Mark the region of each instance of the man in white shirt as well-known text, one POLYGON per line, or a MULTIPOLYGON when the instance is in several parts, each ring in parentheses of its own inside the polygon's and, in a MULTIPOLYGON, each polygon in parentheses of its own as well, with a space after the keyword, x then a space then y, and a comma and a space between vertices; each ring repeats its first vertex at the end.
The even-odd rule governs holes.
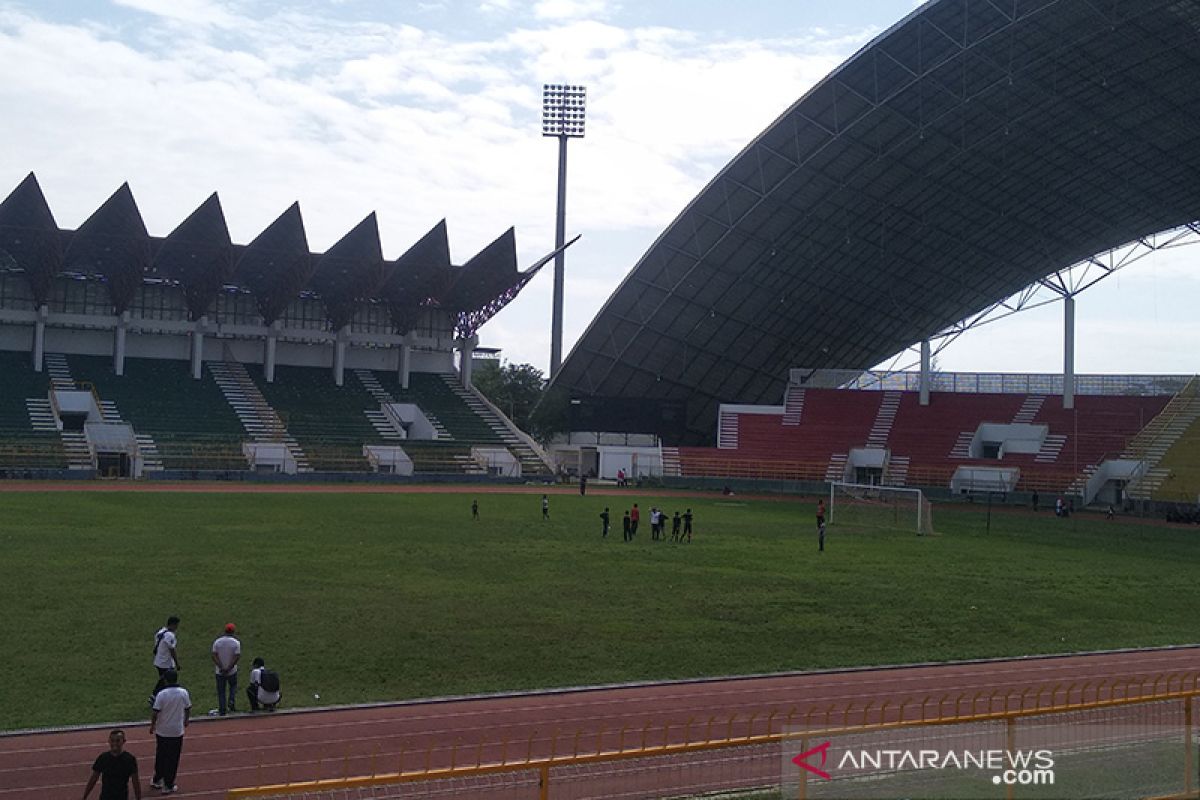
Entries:
POLYGON ((165 626, 159 629, 155 638, 153 663, 158 673, 158 680, 150 696, 151 706, 157 693, 165 686, 163 676, 167 670, 172 669, 177 672, 180 668, 176 656, 176 648, 177 644, 176 633, 180 621, 177 616, 170 616, 165 626))
POLYGON ((253 667, 250 677, 250 683, 247 689, 247 697, 249 701, 251 711, 257 711, 260 705, 265 711, 274 712, 281 698, 280 682, 278 674, 266 668, 264 660, 260 658, 255 658, 252 663, 253 667))
POLYGON ((166 795, 177 791, 176 779, 185 730, 190 721, 191 700, 187 690, 178 686, 178 676, 175 670, 168 669, 163 676, 166 686, 155 696, 149 734, 156 736, 155 770, 151 786, 166 795))
POLYGON ((212 647, 212 658, 215 669, 219 716, 225 716, 227 711, 236 712, 236 701, 238 662, 240 658, 241 648, 240 641, 233 636, 237 629, 233 623, 227 623, 224 629, 224 634, 214 641, 212 647))

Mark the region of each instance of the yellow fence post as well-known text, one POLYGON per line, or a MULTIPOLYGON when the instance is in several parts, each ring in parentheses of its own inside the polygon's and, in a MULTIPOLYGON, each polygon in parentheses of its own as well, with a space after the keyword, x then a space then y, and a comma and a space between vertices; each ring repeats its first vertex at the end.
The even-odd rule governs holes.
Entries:
POLYGON ((1193 791, 1194 783, 1193 779, 1194 773, 1193 723, 1193 696, 1188 696, 1185 700, 1185 783, 1184 787, 1186 795, 1190 796, 1193 791))
MULTIPOLYGON (((808 771, 802 767, 798 767, 799 773, 798 800, 806 800, 807 794, 807 775, 808 771)), ((808 748, 809 739, 805 737, 800 739, 800 753, 804 753, 808 752, 808 748)))
POLYGON ((550 776, 548 763, 543 763, 540 768, 539 791, 539 796, 540 800, 548 800, 549 796, 549 790, 550 776))
MULTIPOLYGON (((1016 717, 1009 717, 1006 722, 1006 746, 1008 753, 1015 753, 1016 749, 1016 717)), ((1007 800, 1013 800, 1014 792, 1013 784, 1009 783, 1006 787, 1005 796, 1007 800)))

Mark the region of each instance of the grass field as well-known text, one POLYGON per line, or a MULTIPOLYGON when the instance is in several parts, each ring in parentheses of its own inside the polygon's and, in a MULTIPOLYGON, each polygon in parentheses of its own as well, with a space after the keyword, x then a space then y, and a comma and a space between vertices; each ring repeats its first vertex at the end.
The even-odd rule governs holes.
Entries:
POLYGON ((470 520, 471 494, 370 494, 0 493, 0 599, 9 635, 0 657, 0 729, 145 717, 153 634, 169 614, 180 615, 181 676, 201 713, 216 704, 208 649, 225 621, 237 622, 245 661, 262 654, 282 674, 286 706, 338 704, 470 692, 1192 642, 1200 607, 1193 567, 1200 549, 1192 529, 998 511, 987 535, 981 510, 939 507, 936 538, 890 533, 840 535, 831 527, 826 553, 817 555, 811 502, 707 498, 662 498, 631 493, 619 497, 552 495, 552 521, 541 522, 539 494, 479 494, 482 522, 470 520), (615 521, 631 502, 660 504, 672 511, 690 504, 697 514, 692 545, 651 542, 646 520, 635 544, 623 544, 619 528, 601 541, 598 512, 609 504, 615 521))

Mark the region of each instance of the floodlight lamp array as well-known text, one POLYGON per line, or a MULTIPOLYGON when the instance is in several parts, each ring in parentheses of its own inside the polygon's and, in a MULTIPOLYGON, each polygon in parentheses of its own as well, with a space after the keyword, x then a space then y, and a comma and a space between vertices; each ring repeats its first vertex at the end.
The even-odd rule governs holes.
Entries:
POLYGON ((544 84, 543 91, 543 135, 582 138, 585 133, 586 87, 580 85, 544 84))

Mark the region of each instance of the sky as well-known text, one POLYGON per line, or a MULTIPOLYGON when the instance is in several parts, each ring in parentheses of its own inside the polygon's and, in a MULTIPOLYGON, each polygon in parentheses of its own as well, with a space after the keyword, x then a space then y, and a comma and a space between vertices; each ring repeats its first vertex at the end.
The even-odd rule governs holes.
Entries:
MULTIPOLYGON (((567 253, 564 354, 656 237, 720 169, 798 98, 847 58, 920 4, 912 0, 849 0, 842 3, 754 0, 352 0, 0 0, 0 108, 0 197, 35 171, 60 226, 75 229, 120 185, 128 180, 151 235, 165 236, 213 191, 219 193, 234 242, 247 243, 295 201, 299 201, 312 251, 323 252, 370 212, 377 210, 385 257, 396 258, 445 217, 453 262, 461 264, 510 227, 515 227, 522 269, 553 248, 558 142, 539 135, 543 83, 587 85, 587 135, 569 144, 567 234, 583 236, 567 253)), ((1192 309, 1200 293, 1199 246, 1149 256, 1078 297, 1076 367, 1080 373, 1193 373, 1200 323, 1192 309)), ((968 333, 938 354, 941 370, 1051 372, 1062 369, 1062 305, 1054 304, 968 333)), ((500 348, 505 360, 548 368, 553 269, 548 267, 480 333, 481 346, 500 348)))

